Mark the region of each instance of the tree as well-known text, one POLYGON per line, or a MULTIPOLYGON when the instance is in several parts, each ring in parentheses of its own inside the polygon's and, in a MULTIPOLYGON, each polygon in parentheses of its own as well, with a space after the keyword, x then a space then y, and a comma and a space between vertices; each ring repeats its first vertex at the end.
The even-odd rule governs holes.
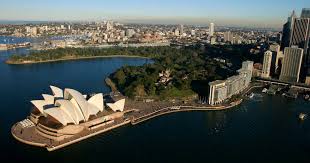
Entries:
POLYGON ((119 70, 115 73, 114 78, 116 80, 117 84, 118 85, 122 87, 123 87, 126 81, 126 76, 122 69, 120 70, 119 70))

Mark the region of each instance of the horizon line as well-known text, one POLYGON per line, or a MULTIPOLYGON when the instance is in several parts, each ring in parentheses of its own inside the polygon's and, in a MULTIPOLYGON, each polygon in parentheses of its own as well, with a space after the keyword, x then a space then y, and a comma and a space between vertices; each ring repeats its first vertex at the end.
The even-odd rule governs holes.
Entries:
POLYGON ((180 24, 192 26, 209 26, 210 23, 213 23, 217 26, 220 27, 233 27, 248 28, 269 29, 278 29, 282 28, 282 25, 266 25, 268 24, 256 26, 259 24, 252 24, 254 23, 248 24, 241 24, 219 23, 214 23, 215 21, 206 21, 205 23, 201 22, 173 22, 164 22, 170 19, 169 18, 165 19, 157 19, 157 21, 164 21, 162 22, 154 22, 154 20, 150 19, 111 19, 103 18, 101 19, 96 19, 84 20, 82 19, 78 20, 79 19, 66 20, 54 19, 56 20, 30 19, 0 19, 0 23, 1 25, 2 23, 1 22, 17 22, 15 23, 29 22, 32 24, 31 22, 45 22, 49 23, 56 22, 94 22, 113 21, 118 22, 124 24, 136 24, 157 25, 178 25, 180 24), (152 21, 153 22, 148 22, 148 21, 152 21))

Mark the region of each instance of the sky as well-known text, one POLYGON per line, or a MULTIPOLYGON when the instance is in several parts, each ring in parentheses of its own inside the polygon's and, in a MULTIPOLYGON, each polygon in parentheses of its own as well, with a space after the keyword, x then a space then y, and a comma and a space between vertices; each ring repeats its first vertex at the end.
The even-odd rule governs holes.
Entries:
POLYGON ((175 24, 190 24, 205 25, 213 22, 217 25, 246 26, 267 27, 281 27, 286 20, 292 10, 295 10, 299 16, 302 8, 310 8, 310 0, 221 0, 0 0, 0 20, 15 20, 38 21, 87 21, 112 20, 128 23, 152 23, 175 24))

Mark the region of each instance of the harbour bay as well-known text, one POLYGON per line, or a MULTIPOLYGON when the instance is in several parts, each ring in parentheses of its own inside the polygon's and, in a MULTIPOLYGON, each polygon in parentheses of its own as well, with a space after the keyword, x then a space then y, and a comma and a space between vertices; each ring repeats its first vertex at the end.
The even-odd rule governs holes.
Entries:
POLYGON ((175 113, 158 117, 134 126, 126 126, 94 137, 57 151, 50 153, 43 149, 26 145, 18 142, 10 134, 10 129, 13 124, 28 115, 31 107, 30 100, 39 98, 40 94, 48 92, 47 86, 53 84, 63 88, 67 87, 77 89, 84 93, 100 92, 107 93, 111 90, 104 83, 104 78, 123 65, 139 65, 152 62, 148 59, 134 58, 103 58, 92 60, 67 61, 55 63, 47 63, 31 65, 8 65, 4 63, 10 52, 6 55, 0 55, 0 73, 2 77, 0 82, 1 98, 1 137, 2 153, 5 158, 17 161, 27 160, 52 162, 57 161, 86 161, 90 162, 101 161, 114 161, 119 162, 123 161, 136 162, 187 162, 195 160, 199 162, 203 160, 210 162, 238 162, 242 161, 253 162, 259 162, 267 159, 271 162, 306 162, 309 158, 308 154, 310 149, 310 123, 307 119, 303 122, 298 121, 298 113, 303 112, 309 114, 310 104, 305 102, 301 99, 293 100, 284 98, 279 95, 271 96, 265 95, 259 96, 259 90, 253 100, 247 100, 240 105, 229 110, 214 112, 193 112, 175 113), (123 157, 117 156, 120 151, 123 157), (223 157, 217 157, 220 152, 223 157))

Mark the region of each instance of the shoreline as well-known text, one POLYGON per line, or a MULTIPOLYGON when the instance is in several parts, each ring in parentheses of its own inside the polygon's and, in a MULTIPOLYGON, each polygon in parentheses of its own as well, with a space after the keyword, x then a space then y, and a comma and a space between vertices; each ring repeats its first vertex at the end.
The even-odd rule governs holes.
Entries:
POLYGON ((243 99, 240 99, 240 100, 232 102, 230 105, 226 106, 180 106, 179 105, 180 109, 171 110, 169 110, 170 107, 164 108, 154 113, 152 113, 148 115, 134 119, 131 122, 132 125, 135 125, 151 119, 164 115, 173 113, 184 112, 194 112, 211 111, 221 111, 229 109, 239 105, 242 103, 243 99), (158 113, 162 110, 166 110, 165 109, 169 109, 165 111, 161 113, 158 113), (185 108, 183 109, 180 108, 185 108), (137 122, 135 121, 138 120, 137 122))
POLYGON ((132 56, 128 55, 108 55, 106 56, 96 56, 84 57, 68 58, 56 59, 52 60, 38 61, 27 61, 19 62, 15 62, 8 60, 5 61, 6 64, 13 65, 20 65, 37 64, 42 63, 59 62, 63 61, 80 60, 92 59, 103 58, 114 58, 112 57, 119 58, 138 58, 147 59, 151 59, 151 57, 146 57, 135 55, 132 56))

